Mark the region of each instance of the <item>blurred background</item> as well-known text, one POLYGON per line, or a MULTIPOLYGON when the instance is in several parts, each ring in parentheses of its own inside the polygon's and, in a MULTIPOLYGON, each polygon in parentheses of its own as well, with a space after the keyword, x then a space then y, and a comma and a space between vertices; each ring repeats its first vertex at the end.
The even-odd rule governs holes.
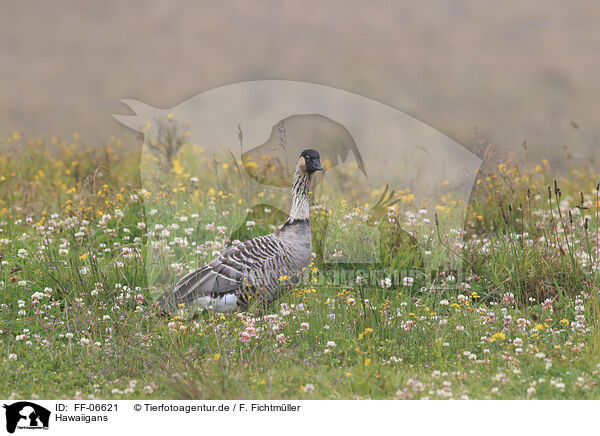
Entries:
POLYGON ((600 132, 600 31, 600 7, 595 1, 509 1, 492 4, 473 0, 414 2, 309 1, 255 2, 160 1, 44 2, 33 3, 0 0, 0 134, 4 137, 16 130, 25 136, 50 135, 71 136, 75 131, 89 144, 101 143, 113 135, 124 138, 136 135, 111 117, 111 113, 131 113, 118 100, 131 97, 161 108, 169 108, 201 92, 229 83, 260 79, 284 79, 312 82, 337 87, 375 99, 408 113, 471 149, 486 143, 522 154, 525 139, 531 159, 549 158, 553 165, 580 164, 596 153, 600 132))

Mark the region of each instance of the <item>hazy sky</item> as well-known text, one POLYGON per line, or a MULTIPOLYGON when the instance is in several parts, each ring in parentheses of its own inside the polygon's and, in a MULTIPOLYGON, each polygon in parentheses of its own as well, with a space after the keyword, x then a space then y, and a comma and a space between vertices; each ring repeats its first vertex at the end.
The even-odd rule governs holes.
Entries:
POLYGON ((130 113, 118 100, 132 97, 158 107, 168 108, 203 91, 229 83, 258 79, 290 79, 325 84, 374 98, 416 117, 465 145, 474 143, 474 132, 501 148, 527 139, 531 149, 557 157, 565 144, 580 153, 590 153, 600 137, 598 118, 600 114, 600 31, 600 7, 594 1, 580 1, 575 4, 558 1, 512 1, 497 3, 471 1, 393 2, 304 1, 272 2, 99 1, 95 2, 64 1, 31 3, 0 0, 0 135, 17 130, 27 135, 66 135, 76 131, 89 142, 99 142, 111 135, 126 136, 129 131, 111 118, 111 113, 130 113), (585 137, 570 126, 573 119, 585 129, 585 137))

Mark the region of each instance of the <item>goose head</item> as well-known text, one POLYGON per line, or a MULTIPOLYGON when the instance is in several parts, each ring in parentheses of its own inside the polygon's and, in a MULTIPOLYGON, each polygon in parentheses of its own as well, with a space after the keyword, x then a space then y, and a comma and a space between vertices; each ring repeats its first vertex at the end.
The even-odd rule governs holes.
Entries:
POLYGON ((323 169, 321 165, 319 153, 315 150, 311 149, 307 149, 302 152, 299 158, 298 163, 298 167, 307 174, 311 174, 317 171, 322 171, 323 169))

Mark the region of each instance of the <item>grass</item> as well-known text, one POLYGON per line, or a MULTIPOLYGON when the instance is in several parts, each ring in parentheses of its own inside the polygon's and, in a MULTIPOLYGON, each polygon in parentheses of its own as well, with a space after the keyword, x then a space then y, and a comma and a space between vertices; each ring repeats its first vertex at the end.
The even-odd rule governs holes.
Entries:
MULTIPOLYGON (((368 398, 575 399, 600 398, 599 376, 598 175, 579 167, 555 183, 545 162, 527 169, 505 163, 489 174, 481 174, 469 204, 464 228, 447 228, 454 198, 429 199, 426 208, 436 211, 437 226, 425 226, 425 217, 408 212, 419 209, 408 191, 394 191, 394 199, 376 214, 364 202, 337 202, 329 209, 315 196, 311 212, 316 257, 305 280, 267 310, 223 315, 206 310, 191 316, 159 317, 153 300, 178 276, 205 263, 229 241, 229 234, 248 236, 269 233, 282 215, 255 211, 240 229, 236 223, 247 218, 242 197, 257 205, 274 192, 250 190, 242 176, 242 163, 229 156, 207 158, 199 146, 192 157, 184 149, 173 159, 159 184, 140 173, 140 158, 115 139, 100 147, 82 148, 81 139, 24 140, 17 133, 3 141, 0 159, 0 345, 0 396, 18 398, 188 398, 341 399, 368 398), (322 235, 329 231, 337 249, 348 250, 354 245, 347 230, 364 221, 384 235, 379 268, 323 264, 322 235), (424 274, 421 270, 424 260, 460 250, 461 274, 424 274), (348 280, 338 285, 325 278, 344 271, 348 280), (207 189, 209 177, 216 176, 217 186, 207 189)), ((383 188, 362 194, 374 205, 386 195, 383 188)), ((152 155, 141 155, 142 170, 155 162, 152 155)))

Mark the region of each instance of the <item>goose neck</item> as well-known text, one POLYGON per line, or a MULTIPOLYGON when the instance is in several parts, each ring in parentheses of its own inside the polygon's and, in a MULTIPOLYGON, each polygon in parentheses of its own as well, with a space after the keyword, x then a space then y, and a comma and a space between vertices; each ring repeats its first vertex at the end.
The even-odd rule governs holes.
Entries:
POLYGON ((290 213, 290 221, 303 220, 309 220, 309 194, 311 179, 311 175, 297 167, 293 177, 291 198, 292 202, 290 213))

